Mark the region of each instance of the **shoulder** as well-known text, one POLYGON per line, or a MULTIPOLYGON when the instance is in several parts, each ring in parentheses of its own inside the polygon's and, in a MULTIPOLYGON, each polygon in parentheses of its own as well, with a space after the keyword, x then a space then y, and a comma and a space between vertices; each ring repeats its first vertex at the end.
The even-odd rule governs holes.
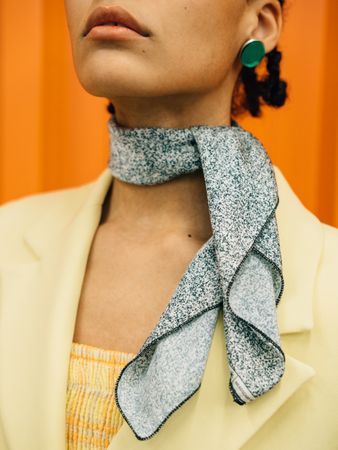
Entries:
POLYGON ((321 292, 329 294, 335 298, 338 313, 338 289, 336 284, 338 276, 338 228, 325 223, 321 222, 322 232, 322 250, 320 258, 317 279, 317 283, 321 292))
MULTIPOLYGON (((313 293, 311 300, 313 311, 313 344, 315 349, 315 358, 322 361, 323 366, 329 373, 333 367, 338 368, 338 355, 337 348, 338 330, 337 326, 338 314, 338 290, 337 286, 338 272, 338 228, 321 222, 322 235, 321 250, 314 282, 313 293)), ((338 399, 338 390, 333 395, 338 399)), ((318 372, 321 369, 317 368, 318 372)))
POLYGON ((26 196, 3 203, 0 207, 0 231, 9 226, 12 226, 16 224, 21 226, 28 222, 47 207, 49 206, 51 202, 57 201, 59 194, 58 190, 51 192, 47 192, 34 194, 26 196), (20 222, 15 221, 20 218, 20 222))
POLYGON ((81 200, 91 184, 90 182, 79 186, 32 194, 13 200, 7 202, 0 205, 0 230, 2 230, 6 227, 18 226, 23 227, 33 221, 44 212, 64 207, 77 201, 81 200))
POLYGON ((60 201, 64 195, 63 191, 58 191, 39 193, 30 195, 6 202, 0 206, 0 239, 3 239, 8 234, 12 234, 25 228, 41 214, 48 209, 60 201))
POLYGON ((89 188, 90 183, 79 186, 33 194, 9 201, 0 205, 0 260, 5 261, 9 261, 13 259, 15 254, 22 255, 25 250, 22 246, 22 237, 27 229, 40 221, 40 219, 46 215, 52 217, 54 221, 63 220, 65 216, 75 209, 76 205, 80 204, 89 188))
POLYGON ((331 256, 335 256, 333 255, 332 254, 332 250, 336 252, 336 256, 334 257, 338 258, 337 252, 338 250, 338 228, 322 222, 323 231, 324 235, 324 239, 325 243, 329 246, 328 250, 331 250, 331 256))

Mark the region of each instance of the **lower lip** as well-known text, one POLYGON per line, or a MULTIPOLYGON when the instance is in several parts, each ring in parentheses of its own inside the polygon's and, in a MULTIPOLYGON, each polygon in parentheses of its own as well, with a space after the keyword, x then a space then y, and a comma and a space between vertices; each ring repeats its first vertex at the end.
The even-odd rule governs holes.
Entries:
POLYGON ((146 37, 140 34, 135 31, 125 27, 120 26, 106 25, 94 26, 86 36, 92 39, 99 40, 125 40, 139 38, 143 38, 146 37))

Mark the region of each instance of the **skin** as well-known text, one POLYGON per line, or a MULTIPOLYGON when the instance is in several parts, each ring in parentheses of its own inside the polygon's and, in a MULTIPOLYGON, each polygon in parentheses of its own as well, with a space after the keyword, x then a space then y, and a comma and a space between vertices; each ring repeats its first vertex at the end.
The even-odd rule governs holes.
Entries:
MULTIPOLYGON (((282 26, 282 10, 278 0, 162 0, 137 2, 128 0, 116 3, 128 10, 151 34, 146 38, 123 41, 98 42, 82 37, 83 28, 89 15, 99 4, 109 5, 114 3, 91 0, 65 0, 65 8, 75 70, 81 85, 90 94, 108 99, 113 103, 118 124, 128 127, 186 127, 194 125, 229 125, 232 95, 241 66, 239 55, 242 45, 250 38, 261 39, 267 53, 277 45, 282 26)), ((104 201, 101 220, 92 245, 78 311, 75 340, 106 348, 136 352, 154 327, 188 264, 201 246, 212 234, 203 174, 199 171, 158 185, 148 186, 134 185, 115 179, 104 201)))

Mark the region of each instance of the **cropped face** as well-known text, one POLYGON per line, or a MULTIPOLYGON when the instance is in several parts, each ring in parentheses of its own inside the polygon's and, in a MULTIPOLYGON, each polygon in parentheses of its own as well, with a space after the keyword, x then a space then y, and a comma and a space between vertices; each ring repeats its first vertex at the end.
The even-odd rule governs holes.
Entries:
POLYGON ((123 0, 119 2, 101 2, 93 0, 65 0, 65 8, 70 36, 75 69, 80 82, 86 91, 95 96, 105 97, 112 100, 124 97, 145 97, 172 96, 176 94, 200 94, 207 93, 225 83, 234 84, 240 69, 239 52, 242 44, 248 37, 249 29, 247 17, 244 13, 247 7, 247 0, 123 0), (143 26, 148 30, 150 36, 124 40, 101 41, 82 36, 85 25, 88 17, 95 8, 101 6, 118 5, 127 10, 143 26))

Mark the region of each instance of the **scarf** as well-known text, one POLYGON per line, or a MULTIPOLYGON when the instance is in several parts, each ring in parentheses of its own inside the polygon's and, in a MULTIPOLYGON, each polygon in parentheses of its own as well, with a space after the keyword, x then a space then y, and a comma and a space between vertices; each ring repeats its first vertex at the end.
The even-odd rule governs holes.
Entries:
POLYGON ((129 128, 119 125, 114 114, 108 121, 110 144, 109 165, 114 177, 129 183, 141 185, 154 185, 202 169, 205 182, 212 234, 197 252, 186 269, 158 322, 135 357, 122 369, 115 385, 115 401, 123 417, 139 441, 151 438, 172 414, 199 389, 205 368, 218 314, 222 310, 227 361, 230 374, 229 387, 233 400, 239 405, 244 405, 269 391, 281 378, 285 369, 285 357, 280 345, 276 311, 284 286, 278 231, 275 214, 279 199, 273 166, 268 154, 259 140, 232 119, 231 125, 219 126, 199 125, 183 128, 142 127, 129 128))

